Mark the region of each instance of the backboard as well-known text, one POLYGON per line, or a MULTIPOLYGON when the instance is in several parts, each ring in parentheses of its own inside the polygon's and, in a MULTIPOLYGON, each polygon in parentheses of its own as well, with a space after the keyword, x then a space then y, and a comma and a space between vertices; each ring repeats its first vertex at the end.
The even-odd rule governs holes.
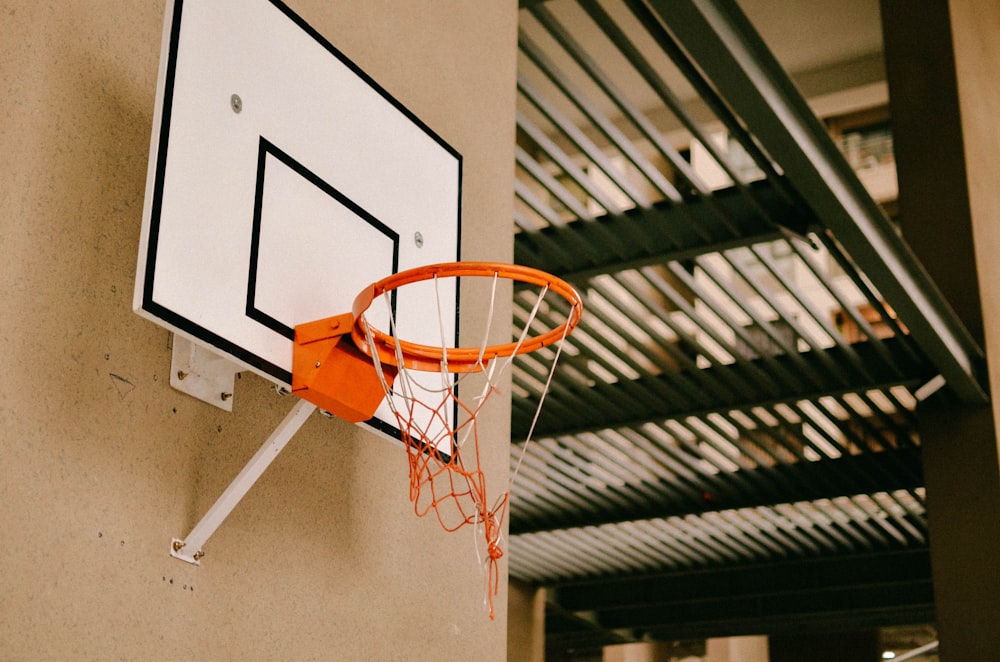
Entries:
MULTIPOLYGON (((461 155, 279 0, 174 0, 167 5, 134 300, 136 312, 278 384, 290 386, 294 325, 350 311, 353 299, 365 285, 405 268, 460 259, 461 155)), ((441 297, 446 314, 409 300, 401 290, 394 304, 397 323, 414 342, 439 343, 441 334, 457 334, 457 288, 446 281, 441 297)), ((391 417, 380 409, 375 426, 382 427, 391 417)))

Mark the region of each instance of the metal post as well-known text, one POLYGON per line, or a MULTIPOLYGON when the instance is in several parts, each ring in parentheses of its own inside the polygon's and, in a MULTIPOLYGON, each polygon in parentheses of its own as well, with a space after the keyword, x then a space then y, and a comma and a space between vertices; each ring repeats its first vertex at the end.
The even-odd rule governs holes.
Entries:
POLYGON ((196 565, 200 564, 199 560, 203 556, 202 547, 227 517, 300 428, 317 406, 301 399, 293 408, 209 510, 183 540, 174 538, 170 550, 171 556, 196 565))

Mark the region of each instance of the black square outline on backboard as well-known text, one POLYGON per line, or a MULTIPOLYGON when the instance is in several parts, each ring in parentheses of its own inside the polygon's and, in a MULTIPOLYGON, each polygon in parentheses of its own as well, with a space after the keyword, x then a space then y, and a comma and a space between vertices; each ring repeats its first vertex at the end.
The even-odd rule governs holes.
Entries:
MULTIPOLYGON (((298 175, 351 211, 357 218, 366 223, 393 242, 391 274, 399 270, 399 234, 337 189, 262 136, 259 140, 258 157, 253 219, 245 312, 247 316, 289 339, 294 341, 294 328, 287 325, 256 306, 256 294, 261 231, 263 218, 263 200, 266 183, 266 166, 269 155, 275 158, 298 175)), ((392 292, 392 307, 395 311, 395 292, 392 292)), ((330 311, 331 316, 348 311, 330 311)))

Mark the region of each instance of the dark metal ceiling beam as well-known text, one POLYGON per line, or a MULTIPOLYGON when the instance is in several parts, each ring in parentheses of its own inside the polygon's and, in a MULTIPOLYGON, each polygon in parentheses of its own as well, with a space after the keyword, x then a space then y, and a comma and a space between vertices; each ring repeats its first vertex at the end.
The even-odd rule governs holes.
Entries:
POLYGON ((749 566, 716 568, 701 571, 607 579, 547 587, 550 602, 567 611, 585 611, 610 631, 627 625, 653 639, 670 640, 708 636, 728 636, 763 632, 772 633, 836 626, 860 628, 935 620, 929 552, 924 548, 885 553, 831 557, 749 566))
MULTIPOLYGON (((891 370, 876 352, 874 346, 865 342, 853 344, 851 348, 868 368, 871 379, 860 379, 848 384, 831 380, 828 388, 807 392, 787 386, 781 392, 753 397, 731 390, 729 399, 717 395, 712 410, 695 410, 680 403, 657 398, 640 402, 633 395, 637 390, 646 393, 661 393, 658 382, 669 379, 663 376, 653 376, 618 384, 602 383, 586 389, 568 387, 563 391, 550 393, 534 427, 533 437, 570 435, 622 427, 639 427, 646 423, 693 416, 704 416, 715 411, 748 410, 754 407, 818 399, 824 396, 863 392, 873 389, 885 390, 900 385, 914 389, 935 376, 928 366, 916 364, 899 349, 900 340, 890 338, 882 341, 882 345, 896 356, 901 373, 891 370), (622 402, 628 406, 613 407, 573 406, 593 401, 622 402), (570 421, 559 412, 565 408, 550 404, 564 405, 575 413, 570 421), (573 400, 569 399, 574 393, 580 396, 573 400)), ((709 377, 712 381, 728 384, 755 379, 738 364, 699 369, 698 376, 684 369, 668 377, 674 384, 688 382, 692 388, 698 388, 700 378, 709 377)), ((832 348, 821 352, 802 352, 797 358, 798 363, 819 374, 825 374, 825 366, 829 361, 844 365, 846 358, 840 348, 832 348)), ((514 440, 524 439, 530 427, 535 403, 528 398, 515 397, 511 434, 514 440)), ((770 358, 798 370, 785 355, 770 358)), ((746 363, 753 365, 764 359, 757 359, 746 363)))
POLYGON ((600 647, 617 644, 637 642, 639 639, 626 629, 612 631, 605 628, 596 621, 592 613, 579 611, 571 612, 563 609, 555 603, 549 602, 546 605, 546 645, 557 644, 560 630, 565 631, 571 635, 574 644, 578 645, 586 639, 586 647, 600 647))
MULTIPOLYGON (((736 238, 723 224, 721 216, 701 199, 685 201, 685 217, 698 224, 705 234, 718 239, 708 243, 683 220, 678 206, 662 201, 646 209, 635 208, 620 215, 606 215, 589 222, 574 222, 557 227, 550 226, 536 233, 521 232, 515 238, 515 262, 547 271, 567 280, 579 283, 593 276, 677 260, 689 260, 704 254, 782 238, 782 231, 770 223, 737 190, 730 188, 713 193, 716 204, 725 210, 727 219, 738 227, 740 236, 736 238), (618 236, 640 232, 647 241, 626 244, 624 254, 598 249, 599 259, 594 259, 593 252, 553 250, 552 246, 571 247, 582 243, 599 249, 607 244, 607 235, 618 236)), ((816 224, 816 218, 792 208, 770 183, 762 181, 749 186, 768 216, 782 225, 803 233, 816 224)))
POLYGON ((649 0, 652 7, 747 126, 836 238, 892 305, 958 397, 969 403, 984 403, 988 399, 981 381, 985 362, 984 355, 928 275, 857 178, 824 129, 736 3, 721 0, 649 0))
POLYGON ((900 490, 911 490, 924 486, 919 449, 908 446, 882 452, 744 470, 716 475, 713 488, 706 487, 699 502, 683 498, 651 504, 636 501, 627 509, 621 507, 600 512, 562 511, 555 515, 531 518, 520 516, 515 487, 510 528, 511 536, 544 531, 713 512, 743 508, 767 507, 784 504, 900 490), (745 488, 746 484, 758 486, 752 489, 745 488))

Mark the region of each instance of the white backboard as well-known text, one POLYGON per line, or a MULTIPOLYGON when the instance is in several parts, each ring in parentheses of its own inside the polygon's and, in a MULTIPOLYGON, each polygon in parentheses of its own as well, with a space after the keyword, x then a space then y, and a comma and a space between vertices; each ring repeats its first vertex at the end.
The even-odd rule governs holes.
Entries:
MULTIPOLYGON (((349 311, 354 298, 365 285, 401 269, 460 259, 461 156, 405 107, 278 0, 172 0, 167 7, 133 308, 140 314, 215 351, 283 386, 291 384, 293 326, 349 311)), ((408 340, 430 344, 440 343, 439 311, 407 299, 405 289, 398 292, 395 315, 408 340)), ((444 284, 446 334, 456 334, 457 292, 454 283, 444 284)))

